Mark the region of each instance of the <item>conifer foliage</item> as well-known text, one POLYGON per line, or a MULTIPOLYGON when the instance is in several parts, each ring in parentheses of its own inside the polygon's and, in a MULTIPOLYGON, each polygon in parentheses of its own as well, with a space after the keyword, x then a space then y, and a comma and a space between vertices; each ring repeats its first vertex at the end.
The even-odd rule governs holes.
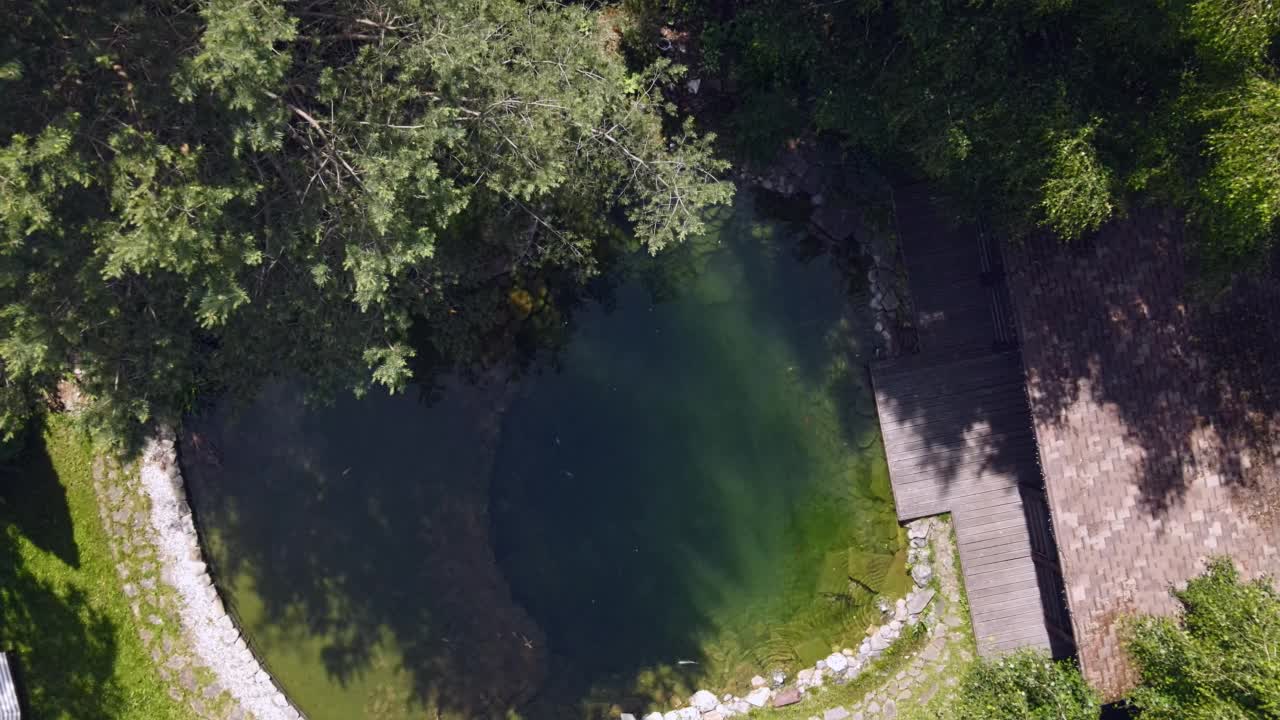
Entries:
POLYGON ((121 431, 155 414, 178 412, 208 390, 250 389, 273 374, 302 374, 326 386, 403 385, 409 377, 409 325, 426 327, 435 350, 447 357, 467 354, 506 311, 492 285, 545 271, 586 278, 612 218, 628 218, 638 240, 654 252, 700 230, 702 208, 729 199, 706 138, 678 120, 662 92, 682 71, 661 60, 638 72, 623 63, 599 15, 586 8, 515 0, 105 0, 0 0, 0 227, 0 431, 16 431, 57 381, 74 370, 94 401, 91 411, 100 426, 121 431))

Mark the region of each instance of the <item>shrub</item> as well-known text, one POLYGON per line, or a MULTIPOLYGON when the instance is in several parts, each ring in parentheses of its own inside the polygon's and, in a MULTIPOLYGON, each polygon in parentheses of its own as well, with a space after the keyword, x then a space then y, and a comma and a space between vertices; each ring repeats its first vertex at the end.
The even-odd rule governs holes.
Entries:
POLYGON ((1229 558, 1220 558, 1212 562, 1204 574, 1188 583, 1186 590, 1173 593, 1182 606, 1181 618, 1147 617, 1139 619, 1133 627, 1128 647, 1138 666, 1142 683, 1129 699, 1145 720, 1229 720, 1249 718, 1280 718, 1280 596, 1266 578, 1243 584, 1229 558))
POLYGON ((1049 175, 1042 188, 1042 208, 1045 214, 1045 223, 1065 239, 1072 240, 1095 230, 1112 215, 1114 209, 1111 190, 1112 175, 1109 169, 1099 161, 1093 142, 1094 127, 1087 126, 1074 133, 1056 138, 1049 175))
POLYGON ((1101 714, 1099 697, 1084 681, 1076 665, 1069 661, 1054 662, 1046 654, 1025 650, 994 660, 980 661, 971 667, 963 679, 954 702, 939 716, 939 720, 1008 720, 1012 718, 1023 720, 1097 720, 1101 714))

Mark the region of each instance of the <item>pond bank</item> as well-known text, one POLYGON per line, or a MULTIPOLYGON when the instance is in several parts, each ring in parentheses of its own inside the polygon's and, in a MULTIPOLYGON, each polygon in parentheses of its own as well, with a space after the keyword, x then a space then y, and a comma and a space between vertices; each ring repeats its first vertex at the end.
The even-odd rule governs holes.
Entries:
POLYGON ((173 431, 163 427, 146 441, 139 462, 125 467, 102 455, 94 462, 93 477, 103 524, 108 534, 121 585, 139 625, 139 634, 173 700, 188 705, 195 717, 205 720, 297 720, 300 716, 247 645, 231 617, 226 612, 208 573, 178 467, 173 431))

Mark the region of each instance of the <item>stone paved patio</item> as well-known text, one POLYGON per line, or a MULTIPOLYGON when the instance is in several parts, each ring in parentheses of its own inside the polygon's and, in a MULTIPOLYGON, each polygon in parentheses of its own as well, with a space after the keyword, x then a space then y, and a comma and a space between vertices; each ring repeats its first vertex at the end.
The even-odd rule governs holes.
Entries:
POLYGON ((1082 667, 1089 680, 1108 697, 1119 697, 1135 680, 1121 645, 1122 618, 1133 613, 1173 613, 1177 607, 1167 590, 1199 573, 1210 555, 1229 554, 1248 576, 1280 573, 1280 524, 1275 502, 1280 495, 1280 394, 1275 369, 1280 361, 1280 285, 1273 276, 1246 280, 1209 302, 1197 302, 1181 220, 1167 213, 1143 211, 1105 228, 1096 238, 1068 247, 1045 237, 1006 250, 1009 280, 1018 318, 1030 399, 1082 667))

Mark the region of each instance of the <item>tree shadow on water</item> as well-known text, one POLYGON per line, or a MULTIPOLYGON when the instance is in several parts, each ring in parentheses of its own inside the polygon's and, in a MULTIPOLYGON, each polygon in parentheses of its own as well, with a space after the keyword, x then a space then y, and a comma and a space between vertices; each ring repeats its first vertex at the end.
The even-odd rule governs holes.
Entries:
POLYGON ((545 671, 545 642, 528 615, 514 603, 489 550, 486 494, 496 412, 501 408, 502 389, 453 388, 427 413, 412 395, 391 397, 378 393, 360 401, 347 397, 328 408, 305 408, 296 389, 281 385, 268 390, 255 404, 239 413, 226 408, 188 422, 181 451, 198 518, 211 548, 219 583, 269 666, 311 718, 418 717, 431 710, 456 718, 498 717, 533 694, 545 671))

